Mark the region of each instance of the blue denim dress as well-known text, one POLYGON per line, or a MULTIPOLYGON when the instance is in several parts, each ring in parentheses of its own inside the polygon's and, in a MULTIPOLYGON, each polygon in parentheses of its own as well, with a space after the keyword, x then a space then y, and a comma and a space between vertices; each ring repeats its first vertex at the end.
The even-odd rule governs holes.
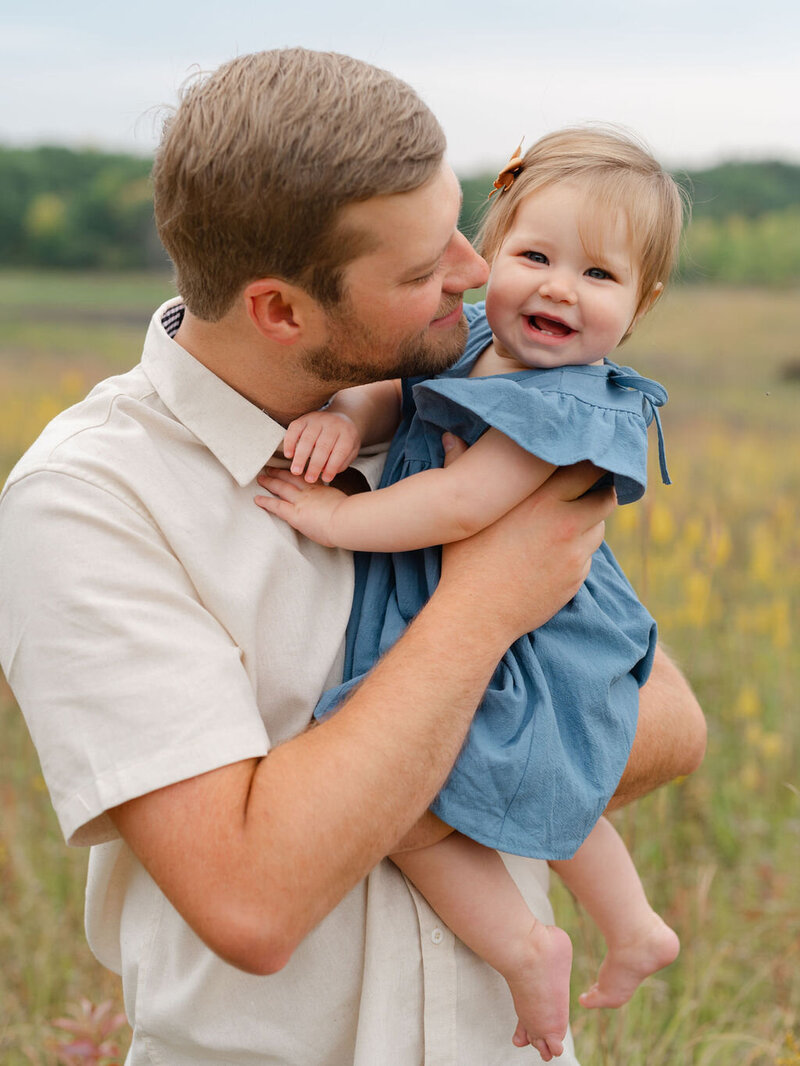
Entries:
MULTIPOLYGON (((625 767, 636 728, 639 688, 649 675, 656 642, 656 624, 640 602, 606 544, 593 557, 590 575, 575 597, 545 625, 515 642, 498 665, 452 772, 430 808, 441 820, 482 844, 521 855, 550 859, 571 858, 604 810, 625 767)), ((646 489, 647 424, 657 422, 662 478, 668 483, 657 407, 667 400, 662 386, 614 364, 533 370, 493 377, 467 377, 476 359, 492 340, 481 304, 467 310, 471 335, 460 362, 435 379, 404 383, 404 414, 387 459, 382 486, 443 463, 442 432, 448 429, 471 444, 491 425, 546 462, 564 466, 587 458, 612 475, 620 502, 636 501, 646 489)), ((330 714, 401 634, 435 589, 440 573, 440 548, 391 554, 357 554, 354 603, 348 632, 344 684, 324 694, 314 714, 330 714)))

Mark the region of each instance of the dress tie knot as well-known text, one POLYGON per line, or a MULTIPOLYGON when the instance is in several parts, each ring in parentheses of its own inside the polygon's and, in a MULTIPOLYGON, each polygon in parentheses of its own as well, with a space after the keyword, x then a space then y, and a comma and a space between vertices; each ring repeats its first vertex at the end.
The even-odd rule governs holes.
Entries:
POLYGON ((643 395, 645 402, 645 415, 647 424, 654 420, 656 426, 658 443, 659 461, 662 482, 666 485, 672 484, 667 467, 663 432, 658 408, 664 405, 668 398, 667 390, 658 382, 633 372, 618 369, 611 372, 608 379, 620 387, 638 391, 643 395))

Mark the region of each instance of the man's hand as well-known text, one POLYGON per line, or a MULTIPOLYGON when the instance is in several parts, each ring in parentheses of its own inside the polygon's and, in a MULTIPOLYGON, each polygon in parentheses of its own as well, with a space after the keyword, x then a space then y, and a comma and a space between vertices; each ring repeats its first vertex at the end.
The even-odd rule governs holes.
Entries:
POLYGON ((320 477, 327 485, 357 457, 361 442, 358 428, 348 415, 331 411, 316 411, 304 415, 289 424, 284 440, 283 449, 285 457, 291 460, 291 473, 299 476, 304 474, 305 482, 314 483, 320 477))
POLYGON ((496 640, 501 654, 520 636, 541 626, 573 597, 589 573, 592 555, 604 538, 605 520, 617 504, 613 488, 602 489, 586 494, 602 474, 588 462, 557 470, 538 490, 493 525, 470 538, 446 546, 443 550, 442 577, 437 594, 450 595, 451 589, 474 604, 473 616, 488 639, 496 640))

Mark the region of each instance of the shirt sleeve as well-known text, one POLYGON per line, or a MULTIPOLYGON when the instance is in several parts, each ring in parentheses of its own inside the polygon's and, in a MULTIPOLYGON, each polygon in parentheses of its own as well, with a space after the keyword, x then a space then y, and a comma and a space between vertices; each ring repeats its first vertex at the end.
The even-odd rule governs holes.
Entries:
POLYGON ((71 845, 95 844, 117 837, 108 809, 137 796, 245 758, 264 756, 270 744, 237 644, 201 602, 185 570, 154 525, 122 499, 74 476, 38 470, 8 488, 0 507, 0 641, 3 668, 28 723, 64 836, 71 845))

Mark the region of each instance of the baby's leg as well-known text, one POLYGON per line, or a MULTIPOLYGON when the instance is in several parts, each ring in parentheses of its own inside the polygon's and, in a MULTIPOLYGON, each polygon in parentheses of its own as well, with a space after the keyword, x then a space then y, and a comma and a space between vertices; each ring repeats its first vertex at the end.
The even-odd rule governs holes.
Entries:
POLYGON ((446 924, 468 946, 504 976, 510 988, 519 1021, 513 1040, 516 1046, 534 1045, 545 1061, 562 1054, 564 1038, 568 1024, 569 984, 572 950, 569 938, 563 930, 539 922, 532 914, 498 854, 455 832, 435 844, 392 856, 393 861, 407 875, 446 924))
POLYGON ((573 858, 567 861, 555 861, 550 863, 594 920, 604 937, 609 950, 599 970, 598 981, 579 998, 582 1005, 588 1007, 618 1007, 628 1001, 644 978, 674 961, 679 951, 679 938, 651 907, 630 855, 621 838, 608 820, 601 818, 573 858))

